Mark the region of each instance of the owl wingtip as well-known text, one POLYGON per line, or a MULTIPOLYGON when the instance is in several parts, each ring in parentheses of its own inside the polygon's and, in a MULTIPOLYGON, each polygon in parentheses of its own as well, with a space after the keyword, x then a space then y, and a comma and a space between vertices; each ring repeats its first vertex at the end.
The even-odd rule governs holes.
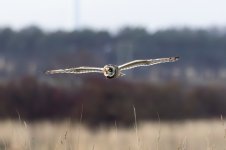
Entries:
POLYGON ((47 74, 51 74, 51 71, 47 70, 48 71, 44 71, 44 74, 49 75, 47 74))
POLYGON ((178 56, 174 57, 170 57, 170 60, 173 62, 179 60, 180 57, 178 56))

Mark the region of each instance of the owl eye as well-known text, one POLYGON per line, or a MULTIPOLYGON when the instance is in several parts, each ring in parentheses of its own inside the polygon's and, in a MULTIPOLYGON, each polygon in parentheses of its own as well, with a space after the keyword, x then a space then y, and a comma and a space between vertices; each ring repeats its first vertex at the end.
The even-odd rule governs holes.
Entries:
POLYGON ((113 72, 113 69, 111 68, 108 69, 109 72, 113 72))

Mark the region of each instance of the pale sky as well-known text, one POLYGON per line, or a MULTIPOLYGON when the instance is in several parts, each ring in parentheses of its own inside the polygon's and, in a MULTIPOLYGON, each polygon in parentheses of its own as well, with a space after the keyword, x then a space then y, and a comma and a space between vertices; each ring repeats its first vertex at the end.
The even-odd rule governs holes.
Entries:
POLYGON ((125 26, 141 26, 153 30, 171 27, 185 27, 183 26, 192 27, 205 28, 217 26, 222 27, 226 27, 226 0, 79 0, 79 10, 77 9, 76 0, 0 0, 0 28, 8 26, 12 27, 14 29, 20 29, 27 26, 36 25, 46 30, 56 30, 60 29, 65 30, 71 30, 79 26, 80 28, 89 27, 96 29, 100 29, 117 30, 125 26), (79 15, 79 22, 76 21, 76 15, 79 15))

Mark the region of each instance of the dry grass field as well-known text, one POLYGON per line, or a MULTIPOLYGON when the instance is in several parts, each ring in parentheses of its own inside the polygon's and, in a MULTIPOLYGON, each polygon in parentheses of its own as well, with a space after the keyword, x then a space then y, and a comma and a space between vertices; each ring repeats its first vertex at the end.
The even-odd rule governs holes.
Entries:
POLYGON ((29 123, 18 121, 0 121, 0 150, 226 150, 226 126, 222 120, 218 120, 201 120, 195 121, 173 122, 148 122, 138 123, 138 128, 121 128, 114 125, 110 128, 104 127, 104 126, 94 129, 90 129, 83 125, 70 124, 68 120, 62 123, 41 122, 29 124, 29 123))

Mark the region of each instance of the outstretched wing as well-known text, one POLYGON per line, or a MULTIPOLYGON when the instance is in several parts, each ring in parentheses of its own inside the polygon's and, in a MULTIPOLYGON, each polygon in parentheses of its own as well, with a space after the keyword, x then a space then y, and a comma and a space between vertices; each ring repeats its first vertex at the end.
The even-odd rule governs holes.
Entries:
POLYGON ((96 72, 97 73, 103 73, 103 69, 102 68, 88 67, 79 67, 75 68, 63 69, 53 70, 49 70, 44 73, 48 74, 52 74, 65 73, 79 74, 86 73, 96 72))
POLYGON ((143 66, 148 66, 158 64, 160 63, 173 62, 177 61, 179 58, 180 57, 170 57, 168 58, 160 58, 156 59, 142 60, 135 60, 124 64, 119 66, 119 69, 122 70, 132 69, 133 68, 143 66))

